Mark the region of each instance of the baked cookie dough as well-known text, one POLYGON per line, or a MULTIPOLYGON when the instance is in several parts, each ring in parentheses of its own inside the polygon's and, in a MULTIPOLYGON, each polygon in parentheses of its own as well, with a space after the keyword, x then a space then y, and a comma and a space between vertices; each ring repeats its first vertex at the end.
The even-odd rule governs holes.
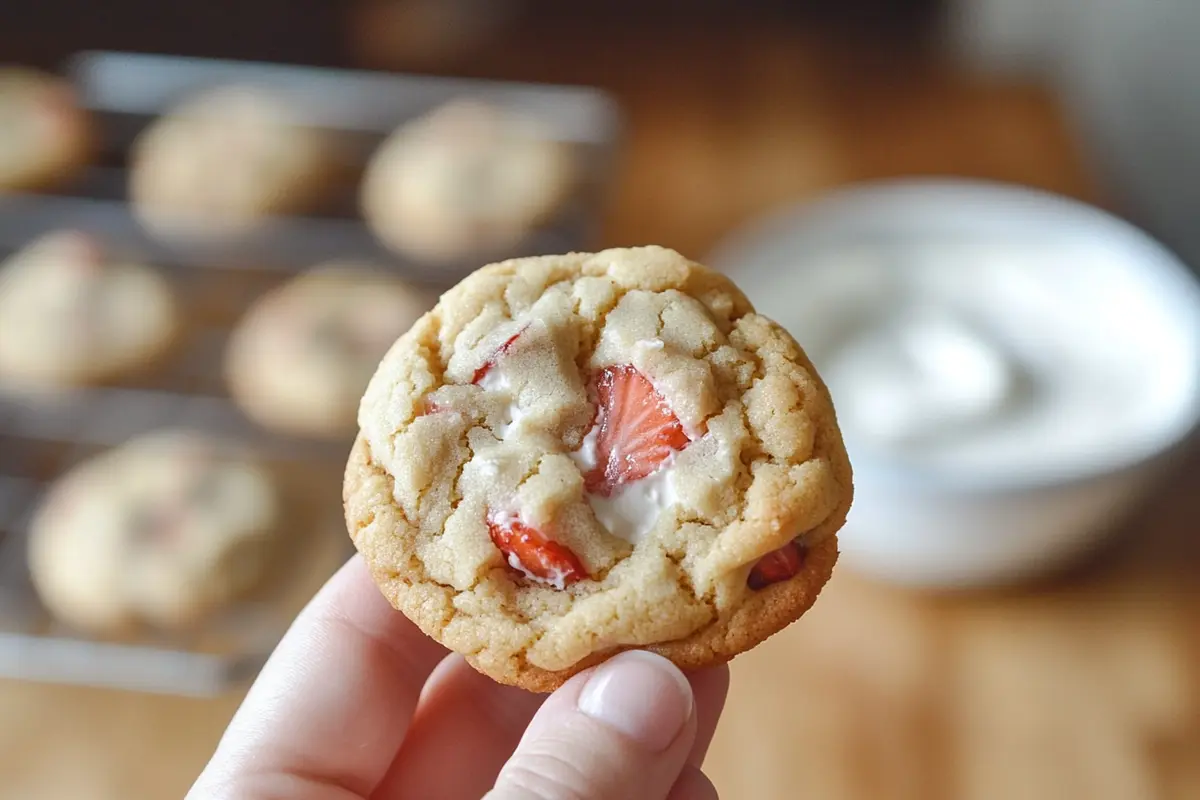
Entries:
POLYGON ((343 488, 349 534, 388 600, 426 632, 499 682, 550 691, 574 673, 625 648, 646 647, 688 670, 722 662, 756 645, 803 614, 828 579, 837 557, 836 536, 852 501, 851 471, 828 392, 799 346, 780 326, 758 314, 730 280, 667 249, 651 247, 506 261, 483 268, 454 288, 388 352, 365 393, 343 488))
POLYGON ((82 231, 64 230, 42 236, 0 265, 0 382, 24 386, 61 386, 105 380, 150 363, 169 347, 178 328, 177 306, 167 280, 148 266, 110 254, 99 239, 82 231))
POLYGON ((331 263, 310 271, 268 293, 253 306, 232 336, 226 359, 226 373, 232 396, 249 416, 265 426, 299 434, 333 437, 353 434, 359 402, 366 385, 388 348, 432 305, 432 297, 389 275, 352 263, 331 263))
POLYGON ((239 597, 263 579, 280 537, 280 502, 272 479, 261 467, 197 433, 170 431, 145 435, 78 465, 51 488, 30 526, 29 561, 33 582, 50 613, 68 624, 94 632, 119 632, 143 626, 177 629, 193 625, 239 597))
POLYGON ((507 254, 538 225, 556 213, 572 191, 576 180, 575 152, 567 145, 553 140, 534 120, 476 101, 454 101, 396 130, 379 148, 368 166, 361 192, 362 214, 379 239, 401 254, 434 263, 447 262, 480 254, 507 254))
POLYGON ((306 213, 320 202, 344 169, 333 133, 304 125, 287 103, 267 91, 248 86, 233 85, 208 90, 188 99, 142 132, 132 148, 129 190, 135 213, 148 228, 166 235, 236 235, 248 231, 272 215, 306 213))
POLYGON ((76 173, 88 160, 91 141, 89 116, 77 103, 73 90, 64 80, 52 75, 21 67, 0 67, 0 190, 11 191, 39 189, 58 184, 76 173))

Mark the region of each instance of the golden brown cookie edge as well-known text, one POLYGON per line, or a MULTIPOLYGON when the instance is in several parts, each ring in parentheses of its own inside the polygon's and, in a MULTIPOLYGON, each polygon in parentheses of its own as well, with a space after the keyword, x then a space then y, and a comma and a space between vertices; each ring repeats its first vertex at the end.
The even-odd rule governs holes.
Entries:
MULTIPOLYGON (((576 674, 625 650, 644 649, 668 658, 682 670, 693 671, 727 662, 737 655, 753 648, 801 617, 813 604, 830 577, 838 557, 836 532, 842 525, 850 503, 848 495, 839 512, 817 530, 825 535, 807 550, 801 571, 789 580, 766 587, 744 603, 726 620, 708 625, 684 639, 641 647, 622 647, 592 654, 564 670, 549 671, 528 664, 514 673, 487 670, 471 655, 463 655, 473 668, 500 683, 539 693, 552 692, 576 674)), ((406 616, 428 636, 453 650, 438 634, 422 611, 429 611, 418 600, 412 609, 407 601, 412 586, 379 567, 361 548, 357 533, 374 519, 377 512, 367 510, 363 489, 371 477, 382 478, 385 485, 390 485, 390 476, 371 461, 368 443, 360 435, 355 442, 348 460, 343 493, 347 526, 352 540, 362 555, 377 586, 391 605, 406 616)))

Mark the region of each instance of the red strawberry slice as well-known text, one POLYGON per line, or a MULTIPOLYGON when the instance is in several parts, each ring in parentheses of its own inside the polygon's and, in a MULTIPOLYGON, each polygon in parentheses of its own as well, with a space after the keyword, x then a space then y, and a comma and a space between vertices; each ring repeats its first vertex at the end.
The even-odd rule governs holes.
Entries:
POLYGON ((655 472, 672 453, 687 446, 690 441, 682 425, 663 396, 657 392, 649 380, 629 364, 602 368, 594 383, 598 404, 597 465, 584 477, 587 491, 608 497, 621 485, 642 479, 655 472))
POLYGON ((568 548, 546 537, 535 529, 519 521, 489 517, 488 522, 489 533, 494 544, 505 556, 510 566, 532 579, 547 583, 561 589, 577 581, 588 577, 585 569, 575 554, 568 548))
POLYGON ((497 349, 484 364, 477 368, 473 376, 472 383, 478 385, 497 363, 500 357, 508 352, 514 343, 525 331, 530 326, 526 325, 511 336, 502 344, 497 349))
POLYGON ((793 541, 761 558, 753 567, 748 578, 748 587, 753 590, 760 590, 771 584, 789 579, 798 573, 803 561, 803 550, 799 544, 793 541))

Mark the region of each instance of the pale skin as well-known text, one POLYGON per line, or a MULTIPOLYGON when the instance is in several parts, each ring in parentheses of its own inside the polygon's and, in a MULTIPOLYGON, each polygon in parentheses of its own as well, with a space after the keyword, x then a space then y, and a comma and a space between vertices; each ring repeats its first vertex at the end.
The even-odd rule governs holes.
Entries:
POLYGON ((686 675, 663 658, 644 652, 624 653, 572 678, 552 695, 537 695, 495 683, 425 636, 384 600, 356 555, 328 583, 297 618, 256 681, 186 800, 383 800, 436 797, 445 800, 712 800, 718 793, 700 768, 725 700, 730 675, 724 665, 686 675))

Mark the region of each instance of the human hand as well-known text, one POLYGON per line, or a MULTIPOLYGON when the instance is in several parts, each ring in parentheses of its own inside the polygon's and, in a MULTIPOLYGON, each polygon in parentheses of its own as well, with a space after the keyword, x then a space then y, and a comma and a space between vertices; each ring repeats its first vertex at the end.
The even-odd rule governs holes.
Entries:
POLYGON ((266 799, 335 800, 410 798, 517 800, 711 800, 718 793, 699 769, 725 700, 729 672, 724 665, 685 676, 666 659, 644 652, 626 652, 578 675, 548 697, 498 685, 421 633, 407 618, 386 604, 357 555, 331 579, 298 617, 262 671, 186 800, 266 799))

